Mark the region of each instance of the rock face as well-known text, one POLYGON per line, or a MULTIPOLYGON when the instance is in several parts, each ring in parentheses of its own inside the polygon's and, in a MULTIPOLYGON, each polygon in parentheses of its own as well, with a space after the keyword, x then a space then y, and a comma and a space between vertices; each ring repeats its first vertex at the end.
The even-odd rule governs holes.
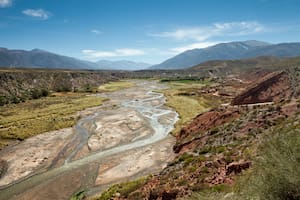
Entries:
POLYGON ((239 95, 234 98, 231 103, 233 105, 238 105, 251 104, 271 102, 278 102, 283 99, 288 99, 292 96, 293 90, 292 91, 291 81, 288 74, 284 71, 280 71, 276 72, 270 73, 265 76, 259 80, 250 85, 246 90, 239 95))
POLYGON ((237 174, 241 173, 243 169, 244 170, 247 169, 251 166, 251 162, 249 161, 246 161, 242 162, 236 162, 230 163, 230 164, 226 166, 226 175, 233 174, 231 173, 237 174))
POLYGON ((238 117, 239 115, 239 111, 237 110, 213 110, 201 114, 194 118, 192 122, 182 129, 180 133, 177 137, 177 141, 184 141, 182 142, 177 142, 177 143, 174 147, 174 149, 175 153, 179 153, 182 149, 183 146, 188 145, 186 144, 190 141, 189 139, 194 136, 213 128, 230 121, 238 117))

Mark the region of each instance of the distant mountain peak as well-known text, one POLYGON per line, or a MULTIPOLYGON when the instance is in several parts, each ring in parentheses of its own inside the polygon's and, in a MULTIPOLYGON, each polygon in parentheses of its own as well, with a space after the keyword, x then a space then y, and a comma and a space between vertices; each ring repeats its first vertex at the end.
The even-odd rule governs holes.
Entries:
POLYGON ((265 46, 272 45, 272 44, 267 42, 255 40, 249 40, 241 42, 250 46, 257 46, 255 47, 261 46, 265 46))
POLYGON ((57 54, 40 49, 36 48, 29 51, 23 50, 12 50, 0 47, 0 67, 13 67, 40 68, 63 69, 86 69, 103 70, 101 69, 110 70, 139 70, 148 68, 150 65, 146 63, 130 61, 126 60, 118 61, 111 61, 105 60, 97 62, 93 62, 85 61, 70 57, 57 54))
POLYGON ((175 56, 157 65, 150 67, 153 69, 182 69, 190 67, 195 66, 203 62, 217 60, 224 60, 239 59, 255 57, 260 56, 270 56, 283 57, 300 56, 300 43, 289 43, 273 44, 266 42, 254 40, 248 40, 246 41, 239 41, 224 43, 220 43, 206 48, 189 50, 175 56))
POLYGON ((36 52, 47 53, 51 53, 47 51, 42 49, 36 48, 34 49, 32 49, 31 52, 36 52))
POLYGON ((95 63, 102 69, 120 70, 140 70, 148 68, 148 67, 152 65, 146 63, 140 62, 131 61, 127 60, 120 60, 114 61, 104 60, 100 60, 95 63))

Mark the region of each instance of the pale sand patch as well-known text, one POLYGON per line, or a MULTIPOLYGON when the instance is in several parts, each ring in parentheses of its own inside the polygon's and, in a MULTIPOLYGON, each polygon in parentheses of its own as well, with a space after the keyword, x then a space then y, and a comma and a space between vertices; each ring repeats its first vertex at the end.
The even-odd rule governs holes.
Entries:
POLYGON ((116 111, 112 112, 107 111, 100 115, 95 119, 96 128, 95 129, 95 134, 91 135, 88 141, 88 146, 91 151, 103 150, 110 148, 139 139, 151 134, 153 130, 149 126, 147 121, 136 111, 128 108, 121 108, 116 111))
MULTIPOLYGON (((164 168, 168 164, 166 163, 170 161, 174 158, 174 154, 172 151, 172 147, 174 144, 174 138, 167 138, 167 139, 151 145, 141 148, 129 151, 123 155, 113 156, 110 160, 109 165, 100 165, 99 174, 96 180, 96 185, 104 185, 112 183, 121 180, 123 180, 148 170, 152 172, 159 171, 164 168)), ((104 161, 105 164, 109 161, 104 161)))
POLYGON ((0 154, 1 159, 8 161, 8 169, 5 175, 0 180, 0 186, 3 186, 26 176, 30 174, 40 168, 44 168, 50 165, 52 160, 55 158, 61 148, 63 148, 64 144, 72 133, 72 128, 68 128, 55 131, 53 131, 38 135, 31 138, 27 139, 21 143, 2 152, 0 154))

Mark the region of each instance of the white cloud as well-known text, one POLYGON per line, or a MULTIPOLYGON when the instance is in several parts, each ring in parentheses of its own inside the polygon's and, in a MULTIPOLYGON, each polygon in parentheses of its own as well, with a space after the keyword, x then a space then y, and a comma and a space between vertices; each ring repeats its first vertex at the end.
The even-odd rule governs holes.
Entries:
POLYGON ((248 35, 258 33, 264 31, 264 26, 261 24, 257 22, 253 21, 250 21, 246 22, 238 22, 220 23, 215 23, 214 26, 219 34, 232 35, 248 35))
POLYGON ((200 48, 204 48, 215 45, 222 42, 218 41, 215 41, 213 42, 201 42, 193 43, 188 45, 172 48, 171 47, 170 52, 174 54, 178 54, 191 49, 200 48))
POLYGON ((264 26, 258 22, 254 21, 244 21, 240 22, 216 23, 209 26, 195 27, 181 28, 171 31, 164 32, 156 34, 151 34, 151 36, 158 37, 162 37, 171 38, 179 40, 185 40, 204 41, 210 38, 218 36, 231 36, 248 35, 258 33, 263 31, 264 30, 264 26))
POLYGON ((51 14, 51 13, 42 9, 25 9, 27 10, 23 10, 22 13, 29 16, 39 18, 45 20, 49 18, 51 14))
POLYGON ((0 7, 3 8, 8 7, 12 5, 12 0, 0 0, 0 7))
POLYGON ((119 57, 134 56, 145 55, 146 53, 142 50, 138 49, 125 48, 121 49, 117 49, 113 51, 106 51, 88 50, 82 50, 82 53, 86 55, 87 58, 92 59, 102 58, 113 57, 119 57))
POLYGON ((195 40, 202 41, 208 38, 205 28, 182 28, 184 29, 179 29, 172 31, 168 32, 164 32, 156 34, 152 34, 150 35, 156 37, 160 37, 173 38, 179 40, 184 40, 191 39, 195 40))
POLYGON ((92 33, 97 35, 102 34, 102 31, 96 29, 92 29, 91 32, 92 33))

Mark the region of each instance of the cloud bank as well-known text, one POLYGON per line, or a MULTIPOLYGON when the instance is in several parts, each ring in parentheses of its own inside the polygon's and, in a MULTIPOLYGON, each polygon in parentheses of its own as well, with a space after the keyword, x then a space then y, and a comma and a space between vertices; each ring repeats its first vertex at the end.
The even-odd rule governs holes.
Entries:
POLYGON ((27 10, 23 10, 22 13, 25 15, 32 17, 39 18, 45 20, 49 18, 51 14, 51 13, 42 9, 25 9, 27 10))
POLYGON ((8 7, 12 5, 12 0, 0 0, 0 8, 3 8, 8 7))
POLYGON ((134 56, 145 55, 145 53, 144 51, 139 49, 124 48, 122 49, 117 49, 113 51, 106 51, 88 50, 82 50, 82 53, 85 54, 86 57, 90 59, 106 58, 111 57, 117 57, 134 56))
POLYGON ((155 37, 166 38, 173 39, 180 42, 194 42, 183 46, 176 47, 169 49, 170 54, 177 54, 183 52, 187 50, 198 48, 205 48, 216 44, 222 42, 227 42, 214 39, 217 37, 243 36, 255 34, 263 32, 266 29, 263 25, 256 21, 243 21, 241 22, 235 22, 217 23, 207 26, 190 27, 180 28, 174 30, 157 33, 153 34, 149 34, 150 36, 155 37))
POLYGON ((258 22, 254 21, 244 21, 242 22, 234 22, 220 23, 216 23, 210 26, 196 27, 180 28, 172 31, 168 31, 155 34, 149 34, 152 36, 157 37, 172 38, 178 40, 189 40, 204 41, 210 38, 218 36, 237 36, 248 35, 258 33, 263 31, 264 30, 264 26, 258 22))

